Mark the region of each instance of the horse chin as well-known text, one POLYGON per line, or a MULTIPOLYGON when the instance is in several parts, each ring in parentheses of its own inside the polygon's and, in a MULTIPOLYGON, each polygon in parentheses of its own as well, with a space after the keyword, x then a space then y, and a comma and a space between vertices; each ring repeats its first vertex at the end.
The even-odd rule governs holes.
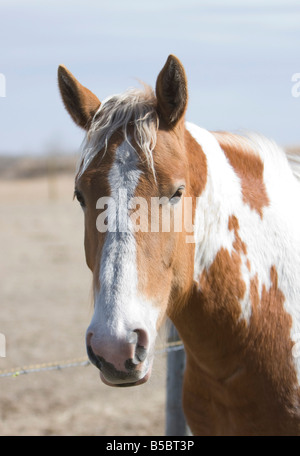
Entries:
POLYGON ((135 380, 131 381, 129 379, 123 380, 119 380, 117 379, 113 382, 107 380, 101 371, 100 372, 100 378, 103 383, 109 386, 114 387, 128 387, 137 386, 147 382, 151 375, 152 369, 152 365, 151 365, 148 370, 146 374, 141 378, 139 380, 135 380))

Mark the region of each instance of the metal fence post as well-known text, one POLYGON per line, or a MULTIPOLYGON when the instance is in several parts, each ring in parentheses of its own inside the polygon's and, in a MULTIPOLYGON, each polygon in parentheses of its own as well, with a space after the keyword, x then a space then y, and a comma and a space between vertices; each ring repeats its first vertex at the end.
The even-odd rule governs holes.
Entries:
MULTIPOLYGON (((190 435, 183 412, 182 405, 182 397, 183 375, 185 367, 185 352, 183 348, 182 350, 169 351, 167 355, 167 381, 166 410, 166 436, 185 436, 190 435)), ((176 329, 172 323, 171 325, 168 337, 168 342, 175 342, 180 340, 179 336, 176 329)))

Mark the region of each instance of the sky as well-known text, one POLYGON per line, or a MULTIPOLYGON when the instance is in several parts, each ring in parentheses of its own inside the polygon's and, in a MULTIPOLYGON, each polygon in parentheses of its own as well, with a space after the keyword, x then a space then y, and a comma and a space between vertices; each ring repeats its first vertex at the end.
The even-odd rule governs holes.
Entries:
POLYGON ((85 133, 74 124, 63 107, 57 84, 57 68, 60 63, 66 65, 79 81, 95 93, 100 100, 131 87, 138 87, 140 79, 155 88, 156 79, 169 54, 175 54, 185 67, 189 90, 188 120, 210 130, 249 131, 259 132, 285 146, 300 144, 300 99, 293 87, 292 76, 300 72, 300 4, 298 0, 150 0, 0 0, 0 85, 0 154, 46 154, 54 152, 78 152, 85 133), (3 97, 3 80, 5 80, 5 97, 3 97))

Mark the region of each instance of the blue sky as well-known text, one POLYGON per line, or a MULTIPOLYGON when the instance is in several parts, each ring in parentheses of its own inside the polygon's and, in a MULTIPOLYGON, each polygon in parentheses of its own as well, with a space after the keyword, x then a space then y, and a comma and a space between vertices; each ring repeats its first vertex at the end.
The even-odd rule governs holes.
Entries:
POLYGON ((300 5, 298 0, 228 0, 211 1, 191 0, 126 0, 1 0, 0 13, 1 20, 0 39, 0 71, 6 78, 6 98, 0 98, 0 153, 18 154, 22 153, 45 154, 55 148, 62 151, 77 151, 85 134, 74 125, 64 109, 58 93, 56 77, 58 64, 64 63, 82 83, 96 93, 100 99, 138 85, 138 78, 155 87, 156 78, 170 53, 177 55, 185 67, 189 84, 189 103, 187 119, 208 129, 238 131, 242 129, 258 131, 284 145, 300 144, 300 99, 292 96, 292 75, 300 72, 300 5))

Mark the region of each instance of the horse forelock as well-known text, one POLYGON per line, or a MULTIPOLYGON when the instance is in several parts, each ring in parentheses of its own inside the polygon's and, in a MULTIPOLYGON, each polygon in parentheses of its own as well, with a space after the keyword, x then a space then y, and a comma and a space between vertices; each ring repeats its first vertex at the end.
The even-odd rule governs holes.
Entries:
POLYGON ((77 168, 77 179, 83 174, 90 164, 95 156, 102 150, 104 155, 107 151, 109 141, 113 134, 118 130, 122 132, 126 141, 129 143, 133 139, 141 151, 151 171, 155 175, 153 159, 153 151, 156 145, 157 133, 159 122, 156 106, 157 101, 154 92, 150 86, 144 85, 144 89, 129 89, 124 93, 108 97, 100 106, 94 117, 89 130, 87 133, 82 145, 82 150, 77 168))

